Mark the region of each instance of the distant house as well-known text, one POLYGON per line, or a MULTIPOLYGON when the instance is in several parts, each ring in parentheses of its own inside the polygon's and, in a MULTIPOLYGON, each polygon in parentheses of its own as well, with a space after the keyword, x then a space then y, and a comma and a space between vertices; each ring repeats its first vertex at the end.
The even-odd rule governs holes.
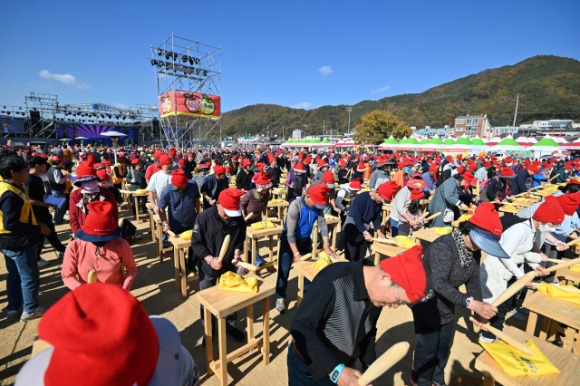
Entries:
POLYGON ((486 114, 482 115, 476 116, 460 116, 456 117, 453 129, 453 135, 457 136, 466 135, 469 137, 473 137, 477 135, 481 137, 489 137, 493 136, 493 129, 490 124, 486 114))

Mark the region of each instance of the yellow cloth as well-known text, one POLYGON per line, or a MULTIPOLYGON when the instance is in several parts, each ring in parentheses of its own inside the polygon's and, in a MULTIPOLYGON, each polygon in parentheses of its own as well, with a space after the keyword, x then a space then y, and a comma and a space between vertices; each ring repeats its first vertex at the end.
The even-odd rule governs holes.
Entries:
POLYGON ((517 210, 515 206, 508 204, 503 206, 504 209, 509 211, 513 211, 517 210))
POLYGON ((580 306, 580 289, 577 288, 571 285, 558 286, 551 284, 546 283, 542 283, 537 286, 537 290, 544 294, 549 296, 555 298, 569 302, 580 306))
POLYGON ((463 214, 459 217, 457 221, 459 222, 463 222, 468 220, 474 215, 470 214, 464 213, 466 214, 463 214))
POLYGON ((135 193, 138 194, 143 194, 148 193, 148 190, 146 189, 139 189, 135 190, 135 193))
POLYGON ((274 228, 275 226, 271 221, 267 220, 268 221, 263 221, 254 223, 249 226, 253 227, 251 228, 257 230, 263 229, 274 228))
POLYGON ((330 258, 326 252, 320 252, 318 255, 318 260, 315 262, 313 262, 314 266, 319 270, 323 269, 332 263, 330 258))
POLYGON ((570 270, 573 272, 580 272, 580 264, 572 266, 571 265, 570 270))
POLYGON ((182 238, 184 240, 191 240, 192 238, 192 236, 193 230, 189 230, 180 234, 180 238, 182 238))
POLYGON ((409 249, 415 246, 416 244, 410 237, 406 236, 396 236, 395 239, 397 243, 397 245, 403 248, 408 249, 409 249))
POLYGON ((448 226, 446 227, 434 227, 433 230, 437 235, 446 235, 452 232, 453 228, 448 226))
POLYGON ((560 372, 530 339, 523 343, 527 346, 534 352, 533 356, 524 353, 499 340, 493 343, 487 343, 479 342, 483 347, 494 359, 504 372, 511 376, 532 375, 539 375, 558 374, 560 372))
POLYGON ((269 201, 268 204, 272 204, 279 203, 284 201, 286 200, 278 199, 273 199, 269 201))
POLYGON ((232 272, 229 271, 221 275, 218 286, 219 289, 238 292, 253 293, 258 293, 258 284, 257 279, 252 277, 245 279, 232 272))

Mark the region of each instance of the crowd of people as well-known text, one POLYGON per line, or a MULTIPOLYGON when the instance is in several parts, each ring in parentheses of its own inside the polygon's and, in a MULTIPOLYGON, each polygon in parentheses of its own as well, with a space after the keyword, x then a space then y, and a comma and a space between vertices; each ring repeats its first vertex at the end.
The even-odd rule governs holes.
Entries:
MULTIPOLYGON (((417 342, 410 382, 419 385, 445 385, 444 371, 452 346, 457 306, 473 311, 478 328, 488 322, 501 330, 508 313, 524 319, 527 310, 518 306, 515 296, 495 308, 491 303, 515 280, 523 276, 527 270, 536 270, 540 279, 557 284, 555 277, 547 273, 548 259, 558 259, 572 254, 565 242, 579 237, 580 160, 553 158, 545 160, 480 155, 406 154, 391 153, 286 151, 282 149, 248 150, 191 149, 187 151, 140 146, 122 146, 115 155, 109 146, 74 146, 46 148, 5 147, 0 156, 0 247, 8 269, 6 319, 27 321, 42 317, 46 309, 39 304, 40 269, 48 263, 41 257, 45 238, 60 255, 63 284, 75 293, 94 281, 130 291, 138 271, 129 242, 119 229, 121 189, 142 190, 148 193, 132 210, 144 212, 147 201, 161 220, 165 246, 169 246, 168 232, 192 231, 192 243, 187 264, 189 270, 198 273, 200 290, 213 287, 224 272, 245 273, 239 268, 248 225, 269 219, 268 204, 274 188, 285 188, 289 204, 280 240, 275 309, 280 313, 287 312, 287 288, 292 264, 313 251, 312 234, 316 222, 321 236, 319 248, 336 259, 338 251, 332 249, 325 215, 340 216, 341 231, 337 249, 344 250, 344 262, 325 268, 308 287, 303 301, 295 312, 290 329, 292 337, 288 350, 288 378, 291 385, 322 384, 357 385, 357 358, 363 371, 376 359, 376 324, 383 306, 411 305, 417 342), (418 246, 375 267, 367 258, 374 239, 411 235, 420 228, 449 226, 467 211, 474 215, 446 236, 439 237, 424 250, 418 246), (516 214, 500 216, 498 209, 516 196, 548 183, 561 183, 559 190, 516 214), (65 222, 68 211, 72 240, 61 241, 55 227, 65 222), (223 260, 217 259, 225 237, 231 239, 223 260), (425 211, 442 214, 426 224, 421 219, 425 211), (391 204, 390 219, 384 224, 382 214, 384 204, 391 204), (464 284, 467 294, 458 290, 464 284)), ((236 327, 236 315, 229 315, 226 332, 235 340, 242 341, 246 334, 236 327)), ((489 343, 497 338, 483 329, 479 339, 489 343)), ((192 369, 187 383, 197 377, 192 369)), ((69 294, 59 302, 71 302, 69 294)))

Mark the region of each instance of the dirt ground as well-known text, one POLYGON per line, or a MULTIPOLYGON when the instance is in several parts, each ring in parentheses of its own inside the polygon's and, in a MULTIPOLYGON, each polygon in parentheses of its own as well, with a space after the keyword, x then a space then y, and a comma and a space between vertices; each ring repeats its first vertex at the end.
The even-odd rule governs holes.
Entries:
MULTIPOLYGON (((162 315, 174 323, 180 332, 183 345, 187 348, 196 362, 203 385, 219 385, 218 377, 208 376, 205 360, 205 350, 202 344, 203 329, 200 321, 199 304, 195 295, 197 282, 190 283, 190 297, 185 301, 175 287, 172 257, 166 257, 162 263, 156 257, 155 247, 149 235, 149 222, 138 223, 138 235, 143 238, 133 246, 138 273, 131 292, 141 301, 150 315, 162 315)), ((280 316, 274 308, 275 298, 271 298, 270 323, 270 363, 266 366, 262 364, 262 357, 257 350, 238 358, 228 366, 229 384, 242 385, 287 385, 286 357, 290 323, 296 308, 297 274, 292 270, 288 289, 289 311, 280 316)), ((384 309, 378 322, 377 351, 378 356, 396 342, 407 341, 411 343, 411 349, 401 362, 376 381, 375 385, 401 385, 408 384, 412 363, 412 351, 416 343, 413 329, 411 309, 404 306, 397 309, 384 309)), ((12 385, 22 364, 31 357, 32 346, 37 334, 38 321, 7 323, 5 310, 0 317, 0 385, 12 385)), ((446 372, 447 384, 461 384, 476 385, 481 384, 481 374, 474 368, 475 358, 482 350, 477 343, 477 336, 473 331, 466 310, 460 310, 457 319, 455 338, 446 372)), ((51 306, 68 291, 63 285, 60 275, 61 267, 55 251, 46 243, 43 257, 51 264, 41 269, 40 303, 44 306, 51 306)), ((0 310, 7 306, 6 291, 6 280, 7 274, 5 260, 0 260, 0 310)), ((61 240, 70 240, 70 227, 66 224, 57 227, 61 240)), ((245 327, 245 312, 238 312, 238 327, 245 327)), ((228 339, 228 351, 237 348, 236 343, 228 339)), ((121 210, 121 217, 133 218, 128 210, 121 210)), ((266 276, 263 280, 275 280, 275 272, 266 276)), ((256 323, 255 330, 260 331, 261 317, 256 323)), ((261 315, 260 306, 256 306, 256 315, 261 315)), ((214 340, 214 354, 218 356, 218 350, 214 340)), ((265 249, 265 243, 259 247, 265 249)))

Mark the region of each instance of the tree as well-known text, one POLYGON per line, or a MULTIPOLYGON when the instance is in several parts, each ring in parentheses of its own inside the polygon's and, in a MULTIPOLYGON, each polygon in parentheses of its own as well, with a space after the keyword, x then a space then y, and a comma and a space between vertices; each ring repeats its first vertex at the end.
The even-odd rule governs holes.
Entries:
POLYGON ((410 136, 412 132, 410 128, 401 120, 397 116, 382 110, 374 110, 362 116, 360 124, 356 125, 354 129, 355 133, 353 137, 356 142, 380 144, 391 135, 401 138, 404 136, 410 136))

